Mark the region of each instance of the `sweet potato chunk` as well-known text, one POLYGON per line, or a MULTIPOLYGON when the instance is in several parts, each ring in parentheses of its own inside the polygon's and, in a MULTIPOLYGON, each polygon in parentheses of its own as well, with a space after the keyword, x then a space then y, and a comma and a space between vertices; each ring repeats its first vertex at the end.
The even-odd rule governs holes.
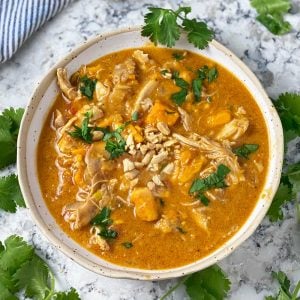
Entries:
POLYGON ((135 188, 131 194, 131 202, 134 203, 135 207, 136 216, 142 220, 145 221, 154 221, 158 219, 159 218, 158 207, 158 206, 151 192, 148 188, 144 188, 138 187, 139 188, 135 188))
POLYGON ((208 126, 212 128, 215 127, 220 126, 226 124, 231 121, 231 115, 230 111, 226 110, 221 110, 223 111, 220 111, 215 114, 208 117, 207 122, 208 126))
POLYGON ((156 101, 146 118, 145 121, 146 124, 150 124, 154 125, 158 122, 163 122, 167 124, 169 126, 171 126, 175 124, 179 117, 179 115, 177 111, 165 105, 158 101, 156 101))

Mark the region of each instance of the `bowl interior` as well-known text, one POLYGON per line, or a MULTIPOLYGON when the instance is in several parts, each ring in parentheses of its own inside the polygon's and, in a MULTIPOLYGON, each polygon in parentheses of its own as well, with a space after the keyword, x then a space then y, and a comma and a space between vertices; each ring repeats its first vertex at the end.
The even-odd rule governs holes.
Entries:
POLYGON ((257 79, 245 65, 226 48, 214 41, 204 50, 198 50, 188 43, 184 35, 176 44, 176 48, 186 49, 203 55, 222 65, 239 78, 253 95, 261 110, 267 125, 269 137, 269 166, 265 186, 255 207, 247 221, 234 236, 213 253, 191 264, 177 268, 165 270, 146 270, 124 267, 107 262, 80 246, 61 230, 50 213, 43 199, 37 176, 37 147, 42 128, 47 115, 54 102, 58 89, 56 82, 56 68, 62 66, 67 68, 69 74, 73 73, 83 64, 89 63, 103 55, 123 49, 142 46, 149 41, 141 37, 139 29, 129 29, 104 36, 99 36, 78 48, 61 61, 50 71, 39 85, 27 109, 22 123, 18 145, 18 168, 21 188, 27 204, 40 228, 52 243, 77 262, 97 273, 113 277, 131 278, 149 280, 176 277, 205 268, 215 263, 232 252, 235 248, 251 235, 266 213, 279 183, 282 164, 283 148, 283 141, 281 124, 274 108, 257 79))

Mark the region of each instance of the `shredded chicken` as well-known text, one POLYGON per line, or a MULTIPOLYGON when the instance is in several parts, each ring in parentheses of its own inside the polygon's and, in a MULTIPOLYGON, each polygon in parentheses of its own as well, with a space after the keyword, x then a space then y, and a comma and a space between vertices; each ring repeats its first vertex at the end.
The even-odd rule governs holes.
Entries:
POLYGON ((191 118, 185 110, 180 107, 178 107, 178 111, 180 115, 184 129, 187 131, 190 131, 191 129, 191 118))
POLYGON ((139 111, 142 105, 144 100, 151 94, 156 87, 157 87, 158 83, 156 80, 152 79, 148 81, 147 81, 141 89, 136 99, 133 112, 134 111, 139 111))
POLYGON ((62 68, 58 68, 57 71, 57 76, 58 84, 60 88, 63 93, 68 99, 72 101, 80 97, 80 92, 76 89, 78 88, 73 87, 68 79, 67 73, 66 69, 62 68))

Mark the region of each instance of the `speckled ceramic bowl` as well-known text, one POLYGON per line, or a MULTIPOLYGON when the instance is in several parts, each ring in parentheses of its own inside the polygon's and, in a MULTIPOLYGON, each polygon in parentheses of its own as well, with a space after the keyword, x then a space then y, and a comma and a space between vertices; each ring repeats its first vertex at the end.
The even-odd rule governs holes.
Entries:
POLYGON ((146 270, 115 265, 98 257, 79 245, 66 234, 56 223, 43 200, 37 177, 37 147, 43 124, 58 92, 56 81, 56 68, 61 67, 66 67, 70 75, 83 64, 87 64, 108 53, 128 48, 143 46, 148 40, 140 36, 140 28, 128 29, 104 35, 99 36, 87 42, 70 53, 48 72, 37 88, 26 110, 21 126, 18 143, 18 171, 21 189, 27 205, 39 227, 48 239, 60 250, 72 259, 88 269, 100 274, 112 277, 129 278, 144 280, 156 280, 176 277, 200 270, 218 262, 233 251, 252 234, 264 217, 270 205, 279 183, 281 173, 283 154, 283 137, 281 124, 275 109, 258 80, 243 62, 227 49, 216 41, 211 42, 207 49, 200 51, 188 43, 184 35, 176 44, 176 48, 186 49, 203 55, 226 67, 242 81, 254 97, 260 108, 267 125, 269 140, 269 164, 266 182, 256 205, 247 221, 233 237, 211 254, 193 263, 177 268, 161 270, 146 270))

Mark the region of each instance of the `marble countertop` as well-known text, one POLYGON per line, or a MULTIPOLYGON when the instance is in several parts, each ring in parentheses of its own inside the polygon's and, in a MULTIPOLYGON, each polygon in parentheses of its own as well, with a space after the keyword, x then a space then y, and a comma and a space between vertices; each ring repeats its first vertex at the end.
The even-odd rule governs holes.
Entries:
MULTIPOLYGON (((299 91, 300 67, 300 32, 295 30, 282 37, 276 37, 255 21, 255 11, 251 9, 248 0, 206 0, 174 1, 154 0, 150 1, 120 0, 81 0, 73 3, 31 37, 11 60, 0 66, 0 111, 8 106, 25 107, 38 83, 51 66, 75 47, 90 37, 122 27, 142 24, 147 5, 176 8, 178 4, 191 6, 195 16, 205 20, 216 30, 216 39, 229 48, 248 65, 261 81, 270 96, 275 98, 283 91, 299 91)), ((296 219, 294 206, 290 204, 285 209, 285 219, 282 223, 270 224, 266 218, 253 235, 231 255, 219 263, 226 272, 233 283, 229 299, 260 299, 276 290, 276 286, 271 279, 271 270, 283 270, 294 280, 300 280, 300 229, 296 219)), ((28 209, 19 209, 15 215, 0 211, 0 241, 12 234, 18 234, 34 245, 41 256, 45 258, 55 272, 58 288, 66 289, 72 286, 78 290, 82 298, 90 300, 97 299, 158 299, 175 280, 156 282, 145 282, 106 278, 88 271, 69 259, 49 243, 41 233, 32 219, 28 209)), ((295 28, 300 28, 300 13, 289 15, 288 19, 295 28)), ((184 289, 180 289, 173 294, 173 299, 185 299, 184 289)), ((12 172, 13 168, 1 172, 0 176, 12 172)), ((295 152, 291 150, 290 159, 295 160, 295 152)), ((295 6, 300 7, 299 0, 295 0, 295 6)))

